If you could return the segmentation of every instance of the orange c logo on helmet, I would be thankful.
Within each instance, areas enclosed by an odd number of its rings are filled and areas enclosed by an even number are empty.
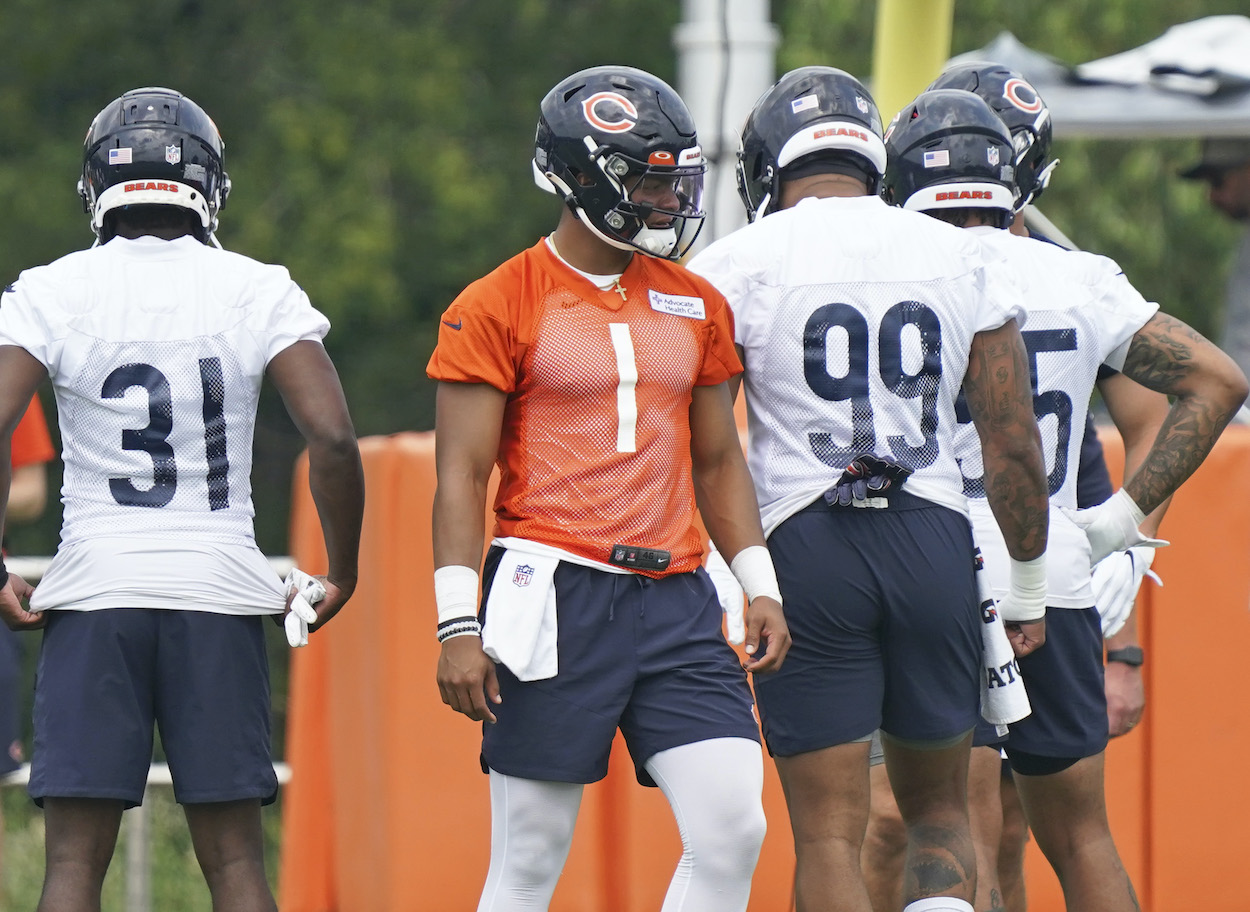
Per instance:
[[[651,153],[648,159],[648,164],[659,166],[666,166],[671,167],[676,165],[676,159],[671,152],[663,150],[659,150]]]
[[[591,126],[600,131],[610,133],[621,133],[631,131],[637,124],[638,112],[634,104],[627,98],[615,92],[599,92],[586,99],[582,104],[584,116]]]
[[[1034,88],[1025,80],[1018,78],[1011,78],[1004,83],[1003,96],[1014,106],[1027,113],[1034,114],[1039,113],[1043,107],[1042,100]]]

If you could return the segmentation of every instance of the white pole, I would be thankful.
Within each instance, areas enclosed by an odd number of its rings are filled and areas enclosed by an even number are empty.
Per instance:
[[[710,213],[697,245],[698,248],[746,223],[745,211],[737,195],[735,170],[740,128],[754,103],[775,79],[775,50],[779,42],[779,31],[770,23],[768,0],[683,0],[683,20],[674,31],[674,44],[678,54],[678,90],[692,112],[709,166],[705,190],[705,206]]]
[[[126,829],[125,872],[127,912],[152,912],[151,894],[150,839],[148,809],[146,803],[125,811]]]

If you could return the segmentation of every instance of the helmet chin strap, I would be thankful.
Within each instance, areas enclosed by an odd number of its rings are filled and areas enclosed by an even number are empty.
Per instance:
[[[651,255],[666,258],[676,245],[678,239],[676,230],[671,228],[659,229],[643,228],[634,237],[634,243],[638,248]]]

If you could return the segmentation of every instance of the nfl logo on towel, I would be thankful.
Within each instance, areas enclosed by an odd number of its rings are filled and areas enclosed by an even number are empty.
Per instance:
[[[513,585],[519,587],[526,587],[531,583],[534,572],[534,567],[522,564],[517,566],[512,579]]]

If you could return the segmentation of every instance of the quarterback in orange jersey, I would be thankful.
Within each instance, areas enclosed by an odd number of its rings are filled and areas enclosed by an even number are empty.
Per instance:
[[[478,912],[547,909],[569,849],[583,786],[606,776],[610,746],[619,727],[643,785],[658,786],[676,807],[685,850],[664,904],[666,912],[744,911],[763,834],[762,757],[746,671],[763,674],[778,669],[791,642],[735,425],[727,381],[741,372],[728,304],[712,285],[676,264],[699,232],[704,161],[689,112],[672,88],[647,72],[615,66],[586,69],[557,84],[542,102],[533,160],[536,183],[565,201],[556,231],[467,288],[444,313],[428,373],[439,382],[436,419],[438,488],[433,515],[435,586],[442,649],[437,676],[444,703],[484,725],[481,765],[490,774],[492,857]],[[702,564],[696,504],[709,533],[748,595],[744,664],[721,634],[721,605]],[[479,582],[487,484],[496,463],[501,472],[492,542]]]

